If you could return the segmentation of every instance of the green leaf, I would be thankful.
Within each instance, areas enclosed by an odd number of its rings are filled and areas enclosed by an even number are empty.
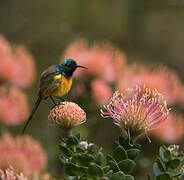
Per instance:
[[[124,138],[126,137],[120,136],[119,137],[119,143],[122,147],[126,139]]]
[[[79,142],[79,141],[75,136],[71,136],[69,137],[68,138],[66,142],[67,146],[68,147],[77,146]]]
[[[157,176],[162,173],[166,171],[162,163],[160,158],[157,158],[155,164],[154,162],[153,169],[156,176]]]
[[[119,143],[118,142],[114,142],[113,145],[113,149],[116,149],[119,145]]]
[[[101,180],[111,180],[107,177],[102,177]]]
[[[86,177],[80,177],[80,179],[79,180],[88,180],[88,178]],[[75,180],[78,180],[78,177],[77,175]]]
[[[106,173],[110,170],[110,166],[109,165],[104,167],[103,168],[103,172]]]
[[[79,154],[78,157],[79,163],[82,165],[87,166],[92,162],[94,161],[94,157],[90,154],[86,154],[82,153],[84,154]]]
[[[128,158],[132,160],[136,159],[136,158],[140,152],[140,150],[138,149],[131,149],[127,151]]]
[[[183,173],[180,177],[180,180],[184,180],[184,176]]]
[[[112,176],[113,172],[113,170],[108,171],[105,175],[106,176],[110,178]]]
[[[88,148],[88,152],[92,154],[95,153],[95,144],[90,143]]]
[[[65,142],[61,140],[60,145],[61,146],[66,147],[66,143]]]
[[[111,176],[110,180],[125,180],[125,176],[123,172],[120,171],[115,173]]]
[[[159,150],[160,156],[163,162],[165,162],[165,163],[171,160],[172,158],[172,156],[170,152],[165,146],[161,146]]]
[[[67,180],[78,180],[78,178],[73,176],[69,176]],[[63,179],[66,180],[66,178]],[[39,180],[41,180],[40,178]],[[81,179],[80,178],[80,180],[81,180]]]
[[[112,169],[114,173],[119,171],[119,167],[117,165],[114,161],[109,161],[108,164],[110,167],[110,169]]]
[[[167,164],[167,167],[170,169],[174,170],[175,169],[179,166],[180,162],[180,160],[178,159],[172,159],[174,160],[170,160]]]
[[[73,156],[73,152],[68,148],[63,146],[60,146],[60,149],[65,156],[69,157]]]
[[[166,174],[162,174],[158,176],[157,176],[156,180],[172,180],[172,179],[169,174],[165,173]]]
[[[123,147],[120,146],[116,148],[113,152],[113,156],[116,161],[119,162],[127,158],[127,154],[125,150],[124,151]]]
[[[96,156],[96,161],[95,161],[98,165],[102,165],[104,162],[104,156],[102,152],[98,152],[98,154]]]
[[[120,136],[119,139],[119,143],[122,147],[123,145],[123,148],[127,150],[132,148],[133,146],[132,144],[131,146],[129,139],[128,138],[126,139],[122,136]]]
[[[86,152],[84,150],[79,147],[76,147],[76,151],[77,153],[81,153]]]
[[[115,163],[115,159],[110,155],[107,155],[106,159],[108,160],[106,161],[114,161]]]
[[[70,162],[74,163],[74,164],[78,163],[78,157],[76,153],[73,157],[72,155],[72,159],[71,157]]]
[[[66,173],[71,176],[81,175],[85,173],[85,169],[82,167],[80,167],[74,164],[69,162],[70,163],[65,163],[64,166]]]
[[[60,161],[64,164],[64,163],[68,162],[68,158],[67,158],[62,155],[59,156]]]
[[[118,165],[121,171],[122,171],[126,174],[130,173],[132,171],[136,164],[135,163],[135,162],[129,159],[128,159],[121,161]]]
[[[135,144],[134,143],[133,148],[138,149],[142,148],[141,147],[141,145],[139,144]]]
[[[95,163],[91,163],[89,166],[88,170],[88,174],[92,177],[102,177],[103,175],[103,171],[101,167]]]
[[[134,180],[134,177],[130,175],[126,175],[125,178],[125,180]]]

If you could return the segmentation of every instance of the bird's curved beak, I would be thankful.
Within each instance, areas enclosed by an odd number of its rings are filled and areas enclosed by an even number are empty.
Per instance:
[[[80,65],[76,65],[77,69],[78,67],[80,68],[89,69],[85,67]]]

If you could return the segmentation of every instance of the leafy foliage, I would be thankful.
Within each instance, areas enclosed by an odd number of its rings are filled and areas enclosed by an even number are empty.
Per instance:
[[[169,147],[163,146],[160,147],[159,152],[159,158],[158,156],[153,166],[154,173],[156,177],[156,180],[182,180],[184,179],[183,164],[184,156],[183,152],[179,152],[179,146],[175,145],[170,145]]]
[[[88,144],[86,141],[80,141],[80,134],[75,136],[71,136],[67,138],[63,138],[61,141],[60,146],[61,153],[60,158],[61,162],[64,164],[65,171],[69,179],[74,180],[78,180],[76,179],[83,180],[92,179],[99,180],[97,179],[104,180],[134,180],[134,176],[130,175],[136,164],[134,161],[138,155],[140,151],[140,145],[134,144],[127,139],[121,136],[119,137],[119,141],[114,143],[112,156],[110,155],[105,156],[101,148],[96,147],[93,143]]]

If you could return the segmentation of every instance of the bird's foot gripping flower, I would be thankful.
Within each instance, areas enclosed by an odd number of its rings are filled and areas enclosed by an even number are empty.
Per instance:
[[[66,130],[66,131],[70,133],[67,135],[71,135],[71,130],[72,128],[81,124],[85,122],[86,120],[86,114],[83,109],[82,109],[76,104],[72,102],[63,101],[60,105],[56,106],[52,109],[51,110],[49,115],[48,118],[50,120],[57,124]]]
[[[142,134],[148,132],[148,131],[157,127],[157,125],[166,120],[168,116],[169,110],[167,107],[167,104],[162,95],[155,89],[150,89],[145,87],[141,88],[137,86],[136,87],[131,89],[127,89],[123,92],[116,91],[113,95],[108,105],[103,107],[107,110],[105,111],[101,110],[101,113],[102,117],[112,117],[113,119],[114,124],[115,124],[121,128],[126,131],[127,135],[133,137],[137,137]]]

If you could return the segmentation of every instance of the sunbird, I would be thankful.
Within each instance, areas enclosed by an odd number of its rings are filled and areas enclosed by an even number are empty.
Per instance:
[[[72,83],[72,76],[74,72],[77,68],[83,68],[87,69],[86,67],[79,65],[72,59],[67,59],[60,65],[53,65],[49,67],[41,74],[39,91],[38,96],[38,98],[28,119],[23,129],[22,134],[24,134],[26,128],[32,118],[34,114],[38,108],[42,100],[47,100],[45,99],[50,98],[54,104],[55,105],[57,105],[54,100],[53,97],[56,97],[62,100],[65,100],[61,97],[67,94],[70,90]]]

